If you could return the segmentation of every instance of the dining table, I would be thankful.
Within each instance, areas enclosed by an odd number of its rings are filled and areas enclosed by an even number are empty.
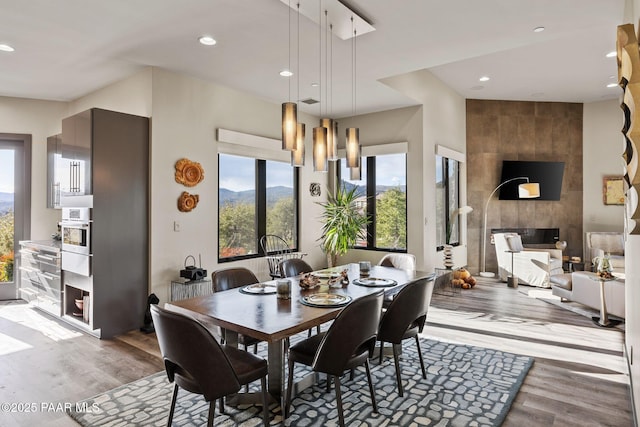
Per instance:
[[[286,345],[290,337],[335,319],[347,303],[356,299],[384,289],[386,295],[394,294],[410,281],[432,274],[426,272],[405,270],[382,266],[372,266],[368,278],[361,278],[358,264],[354,263],[309,273],[319,281],[318,286],[312,289],[303,289],[300,285],[301,276],[289,278],[291,282],[290,299],[280,299],[276,291],[276,279],[255,285],[228,290],[194,298],[166,303],[165,308],[194,318],[207,325],[216,325],[225,330],[225,341],[227,345],[237,346],[238,333],[267,342],[268,381],[268,393],[284,408],[285,386],[285,367]],[[342,303],[325,306],[313,302],[319,293],[333,295]],[[348,284],[342,286],[338,283],[329,285],[329,280],[334,279],[346,270]],[[311,384],[313,379],[303,384],[296,385],[296,392]]]

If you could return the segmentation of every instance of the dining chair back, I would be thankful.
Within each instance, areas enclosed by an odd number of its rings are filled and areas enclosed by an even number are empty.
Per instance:
[[[210,405],[209,412],[208,425],[212,426],[215,413],[215,400],[239,391],[242,385],[261,379],[263,394],[263,419],[265,426],[269,423],[268,415],[266,385],[267,364],[265,360],[238,349],[222,347],[204,326],[192,318],[163,309],[156,305],[151,305],[150,309],[160,349],[169,381],[175,383],[168,423],[170,427],[173,416],[179,386],[192,393],[201,394]]]
[[[403,397],[403,391],[399,366],[398,350],[403,340],[410,338],[415,338],[423,376],[426,379],[426,374],[423,357],[421,352],[418,334],[423,331],[434,287],[434,280],[432,275],[414,280],[405,285],[396,295],[382,316],[378,332],[378,339],[381,343],[380,348],[380,362],[382,362],[383,351],[385,342],[392,342],[399,395]]]
[[[283,278],[294,277],[304,273],[309,273],[313,271],[313,268],[305,261],[301,259],[295,258],[283,260],[279,264],[279,270]]]
[[[374,410],[377,414],[377,405],[369,365],[369,359],[372,355],[375,347],[376,335],[382,308],[383,290],[360,298],[352,302],[343,309],[326,332],[308,338],[296,344],[289,349],[289,366],[285,408],[285,419],[289,412],[293,382],[293,370],[296,362],[311,366],[314,371],[324,373],[333,378],[335,389],[340,427],[345,425],[341,396],[340,377],[343,372],[364,364],[366,371],[371,399]]]
[[[258,278],[249,269],[242,267],[237,267],[233,268],[223,269],[215,271],[212,275],[213,288],[214,292],[219,292],[240,287],[259,282]]]
[[[282,277],[279,268],[279,263],[282,259],[283,254],[291,252],[291,248],[285,240],[279,236],[267,234],[260,238],[260,245],[266,257],[268,263],[270,274],[272,278]]]

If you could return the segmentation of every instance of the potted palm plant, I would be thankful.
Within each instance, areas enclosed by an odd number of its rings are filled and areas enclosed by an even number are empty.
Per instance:
[[[322,233],[320,238],[322,251],[326,254],[329,267],[335,266],[339,255],[343,255],[352,247],[357,243],[358,239],[366,239],[366,226],[370,221],[368,216],[357,206],[356,201],[359,197],[357,193],[358,187],[354,187],[348,190],[343,186],[338,188],[335,194],[328,193],[327,202],[317,203],[324,209],[321,218],[323,220]]]

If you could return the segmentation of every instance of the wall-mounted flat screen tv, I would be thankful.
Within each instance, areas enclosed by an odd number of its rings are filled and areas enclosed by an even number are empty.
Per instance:
[[[522,177],[528,177],[530,182],[540,184],[540,197],[526,200],[560,200],[564,169],[564,162],[528,161],[520,161],[504,160],[502,166],[501,183],[513,178]],[[518,193],[518,185],[527,182],[524,180],[514,180],[513,182],[506,184],[500,189],[499,200],[519,200]]]

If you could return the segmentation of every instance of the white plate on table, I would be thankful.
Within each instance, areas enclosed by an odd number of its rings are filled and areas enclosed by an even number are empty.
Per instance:
[[[278,291],[275,283],[258,283],[256,284],[252,284],[241,288],[240,290],[242,293],[262,295],[269,294],[274,294]]]
[[[389,287],[397,285],[397,283],[395,280],[382,278],[374,278],[371,277],[367,278],[359,278],[354,280],[353,283],[357,285],[368,287]]]
[[[341,294],[327,293],[317,293],[301,297],[301,303],[308,306],[326,308],[338,307],[346,305],[353,299],[350,296]]]

